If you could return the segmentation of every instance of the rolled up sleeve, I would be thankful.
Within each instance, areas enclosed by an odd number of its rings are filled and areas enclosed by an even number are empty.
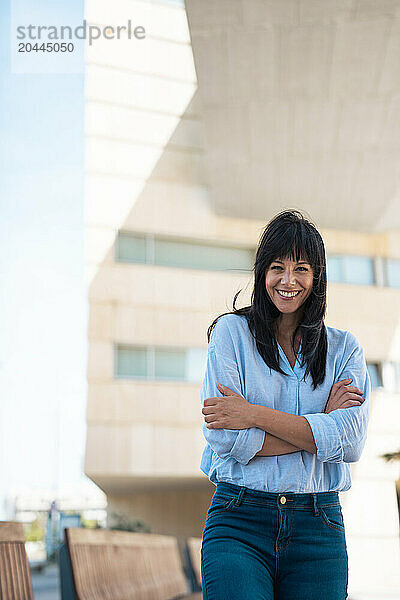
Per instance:
[[[204,422],[203,427],[204,437],[214,452],[222,459],[232,458],[242,465],[247,465],[262,447],[265,436],[265,431],[255,427],[247,429],[234,430],[228,429],[208,429]],[[205,398],[222,396],[217,387],[218,382],[243,396],[242,388],[237,363],[230,357],[218,351],[211,341],[208,350],[207,367],[200,394],[203,405]]]
[[[365,361],[363,350],[353,334],[347,332],[345,350],[340,369],[335,381],[352,378],[351,386],[357,387],[363,391],[364,400],[361,405],[332,411],[328,414],[320,413],[302,415],[307,419],[312,431],[317,450],[317,459],[323,462],[355,462],[359,460],[366,441],[370,410],[370,398],[371,384]]]

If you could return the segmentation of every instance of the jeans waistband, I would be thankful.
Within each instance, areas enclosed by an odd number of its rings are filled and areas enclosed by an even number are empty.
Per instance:
[[[234,499],[236,504],[240,503],[246,498],[256,500],[262,504],[277,506],[283,508],[290,508],[306,506],[314,507],[314,511],[317,506],[340,505],[339,492],[293,493],[295,492],[285,492],[277,493],[260,491],[245,487],[240,486],[226,482],[217,482],[216,491]]]

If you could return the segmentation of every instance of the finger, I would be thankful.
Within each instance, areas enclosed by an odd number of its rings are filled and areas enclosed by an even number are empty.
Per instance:
[[[215,408],[213,407],[206,407],[201,410],[202,414],[205,415],[216,414],[215,412]]]
[[[205,422],[208,423],[216,422],[216,415],[208,415],[210,416],[205,416],[204,419]]]
[[[345,387],[349,392],[361,395],[363,395],[364,392],[358,388],[354,386],[345,386]]]
[[[353,393],[345,391],[340,397],[340,401],[341,403],[346,401],[349,400],[356,400],[362,402],[364,402],[364,397],[358,394]]]
[[[232,390],[226,386],[223,385],[219,383],[217,383],[217,388],[218,386],[219,391],[225,395],[239,395],[233,390]]]
[[[345,385],[351,384],[352,380],[351,378],[348,379],[344,379],[337,382],[333,384],[333,388],[337,389]]]
[[[209,429],[218,429],[223,428],[223,425],[219,424],[217,421],[213,421],[215,422],[206,423],[206,427]]]
[[[206,398],[204,401],[203,406],[213,406],[217,404],[219,399],[220,398],[214,397],[210,397],[212,398]]]
[[[361,406],[362,403],[359,401],[353,400],[349,400],[345,402],[340,408],[349,408],[355,406]]]
[[[331,389],[330,396],[332,400],[336,399],[342,387],[351,383],[352,379],[345,379],[337,382],[332,385]]]

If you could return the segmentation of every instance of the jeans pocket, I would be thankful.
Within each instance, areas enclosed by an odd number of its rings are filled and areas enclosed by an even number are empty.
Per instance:
[[[332,506],[325,506],[323,507],[319,506],[318,509],[322,520],[325,525],[331,528],[341,532],[345,532],[345,527],[343,519],[342,511],[340,505],[336,505]]]
[[[232,510],[234,503],[235,498],[220,497],[216,495],[214,495],[210,506],[207,513],[207,521],[215,516]]]

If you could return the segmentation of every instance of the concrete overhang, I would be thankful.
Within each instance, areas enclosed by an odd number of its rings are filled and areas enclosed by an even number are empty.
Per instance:
[[[205,127],[206,157],[215,210],[218,214],[265,220],[283,208],[292,207],[308,212],[319,227],[369,232],[400,228],[400,3],[396,0],[382,2],[306,0],[185,0]]]
[[[205,476],[192,477],[146,476],[117,476],[86,473],[89,478],[103,491],[108,495],[111,494],[115,495],[124,494],[137,494],[145,492],[161,492],[183,490],[206,490],[215,487]]]

